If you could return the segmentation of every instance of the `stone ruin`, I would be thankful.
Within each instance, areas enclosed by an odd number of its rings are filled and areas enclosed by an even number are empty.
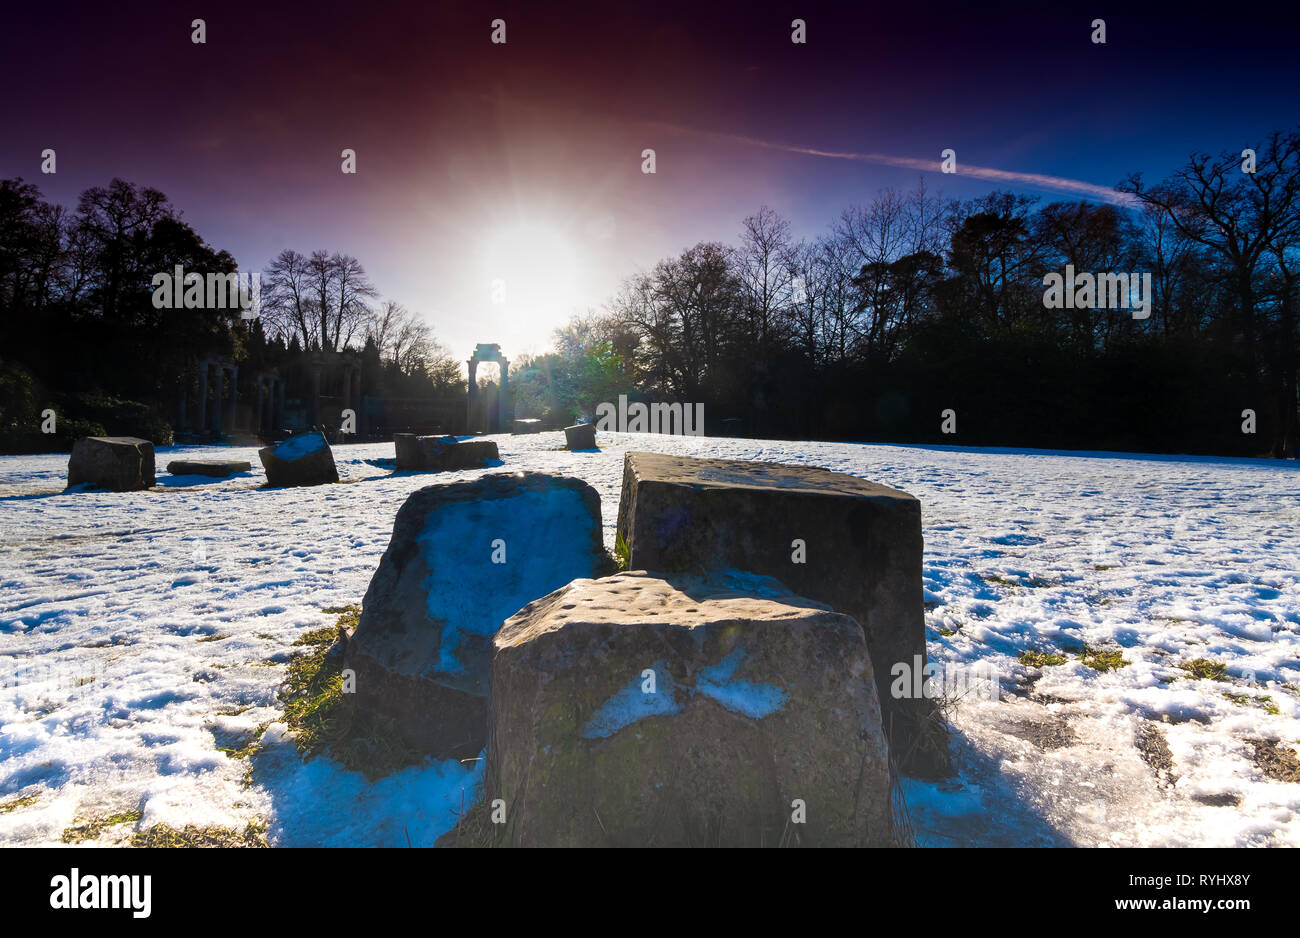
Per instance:
[[[155,457],[153,444],[149,441],[133,437],[86,437],[75,441],[69,459],[67,488],[84,485],[116,492],[136,491],[154,487],[156,483]]]
[[[631,453],[626,459],[617,541],[631,569],[617,574],[602,545],[599,497],[581,480],[534,473],[499,474],[417,490],[398,513],[393,536],[364,600],[361,621],[345,652],[356,677],[357,710],[392,721],[408,744],[442,758],[487,757],[482,799],[441,843],[536,845],[886,845],[894,842],[890,796],[893,765],[909,759],[913,775],[947,773],[946,739],[925,702],[890,698],[890,665],[924,663],[919,502],[908,494],[824,469]],[[506,805],[502,826],[486,821],[490,805]]]
[[[419,436],[409,433],[395,433],[394,438],[396,471],[436,471],[478,468],[500,459],[496,442],[488,440],[458,440],[453,436]]]
[[[310,430],[293,436],[275,445],[259,449],[259,456],[266,473],[268,485],[272,487],[286,487],[307,486],[338,482],[339,478],[330,447],[323,433],[318,430]]]

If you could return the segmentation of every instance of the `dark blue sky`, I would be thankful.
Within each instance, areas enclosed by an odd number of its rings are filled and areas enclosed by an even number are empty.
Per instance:
[[[701,239],[733,240],[743,217],[765,202],[792,219],[799,234],[816,235],[845,207],[887,186],[909,187],[946,146],[957,150],[958,176],[926,172],[928,187],[960,198],[1008,187],[1050,199],[1080,197],[1068,187],[1052,191],[1013,175],[1001,184],[960,172],[975,166],[1110,187],[1134,170],[1162,178],[1195,150],[1236,150],[1299,121],[1296,18],[1287,5],[1138,7],[1128,4],[827,4],[797,3],[586,5],[519,3],[303,4],[297,11],[260,4],[31,4],[5,13],[0,59],[4,97],[0,176],[25,176],[54,200],[73,205],[78,191],[116,176],[163,189],[211,244],[232,251],[244,269],[259,269],[282,248],[340,250],[359,256],[382,292],[422,312],[455,352],[477,341],[502,341],[510,353],[545,348],[549,331],[571,311],[599,304],[625,275]],[[499,276],[516,285],[505,308],[489,303],[489,282]],[[883,155],[886,162],[837,159],[793,151],[801,148]],[[57,148],[58,175],[40,174],[40,151]],[[197,15],[207,20],[208,43],[193,45],[189,23]],[[338,171],[344,146],[359,153],[355,177]],[[491,19],[507,20],[507,44],[490,44]],[[640,173],[640,152],[657,150],[657,174]],[[807,21],[807,44],[790,43],[791,20]],[[1106,19],[1107,44],[1091,43],[1092,19]]]

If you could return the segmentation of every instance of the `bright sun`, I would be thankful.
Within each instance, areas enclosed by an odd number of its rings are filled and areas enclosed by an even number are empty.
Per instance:
[[[536,223],[520,223],[498,229],[487,239],[484,254],[485,271],[496,302],[513,312],[536,314],[568,314],[577,299],[577,265],[574,251],[567,237],[555,227]]]

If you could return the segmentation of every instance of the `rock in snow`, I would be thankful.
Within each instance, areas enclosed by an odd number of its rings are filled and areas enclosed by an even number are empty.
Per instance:
[[[628,452],[625,463],[617,531],[628,547],[632,569],[695,572],[734,568],[777,578],[797,594],[819,601],[856,619],[865,631],[894,754],[912,774],[941,775],[948,769],[946,743],[931,715],[934,703],[926,697],[892,698],[891,669],[900,663],[910,670],[925,664],[921,513],[920,501],[907,493],[823,468],[749,461],[698,459],[643,452]]]
[[[309,431],[294,436],[276,445],[259,450],[259,456],[266,472],[268,484],[273,487],[309,486],[337,482],[339,478],[331,450],[323,434],[319,431]]]
[[[500,459],[496,442],[487,440],[469,440],[459,441],[453,436],[419,436],[408,433],[393,434],[397,471],[433,471],[475,468],[485,465],[487,461]]]
[[[155,460],[153,443],[136,437],[87,437],[75,441],[69,461],[67,484],[69,488],[83,484],[119,492],[147,489],[155,485]]]
[[[601,534],[600,498],[593,488],[579,479],[535,473],[489,474],[477,480],[430,486],[411,494],[397,514],[390,543],[366,592],[359,626],[348,648],[349,665],[356,671],[357,708],[389,718],[410,744],[442,757],[468,758],[480,754],[486,741],[488,676],[492,637],[504,621],[527,603],[577,578],[599,575],[606,561]]]
[[[581,579],[531,604],[507,621],[496,637],[485,802],[504,801],[506,842],[522,846],[773,846],[785,841],[806,846],[885,846],[891,842],[889,765],[872,671],[861,628],[851,618],[796,596],[772,578],[725,574],[708,581],[688,576],[665,580],[639,571],[596,580]]]

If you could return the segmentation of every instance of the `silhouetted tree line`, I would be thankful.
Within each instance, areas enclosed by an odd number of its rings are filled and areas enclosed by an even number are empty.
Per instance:
[[[603,312],[579,319],[557,334],[557,353],[534,365],[533,384],[552,389],[537,399],[590,414],[596,401],[634,389],[641,398],[705,403],[709,430],[756,436],[1249,454],[1295,455],[1298,436],[1296,282],[1300,219],[1300,132],[1276,133],[1256,149],[1255,172],[1243,172],[1243,154],[1196,155],[1168,179],[1151,186],[1136,174],[1119,187],[1130,204],[1049,203],[1001,191],[964,201],[939,199],[921,186],[910,192],[883,191],[866,204],[851,206],[817,239],[796,239],[787,222],[766,206],[745,220],[737,244],[700,243],[630,278]],[[1150,318],[1136,320],[1128,309],[1053,309],[1046,306],[1044,276],[1070,265],[1078,272],[1151,273]],[[941,433],[941,412],[956,413],[956,434]],[[1243,433],[1246,409],[1255,412],[1256,434]]]
[[[306,360],[311,352],[360,351],[365,394],[408,398],[464,393],[459,367],[434,340],[427,325],[397,302],[377,303],[378,293],[357,259],[340,253],[283,251],[263,274],[261,318],[243,320],[240,308],[155,308],[153,276],[181,266],[186,273],[234,273],[234,257],[207,244],[160,191],[119,180],[82,192],[75,211],[43,200],[37,187],[17,179],[0,180],[0,447],[11,450],[65,448],[78,436],[107,433],[131,434],[168,444],[182,386],[197,394],[196,370],[199,360],[216,354],[240,363],[240,397],[255,399],[254,376],[261,369],[277,368],[286,377],[288,398],[307,395],[310,381]],[[40,433],[46,409],[55,411],[57,435]]]

